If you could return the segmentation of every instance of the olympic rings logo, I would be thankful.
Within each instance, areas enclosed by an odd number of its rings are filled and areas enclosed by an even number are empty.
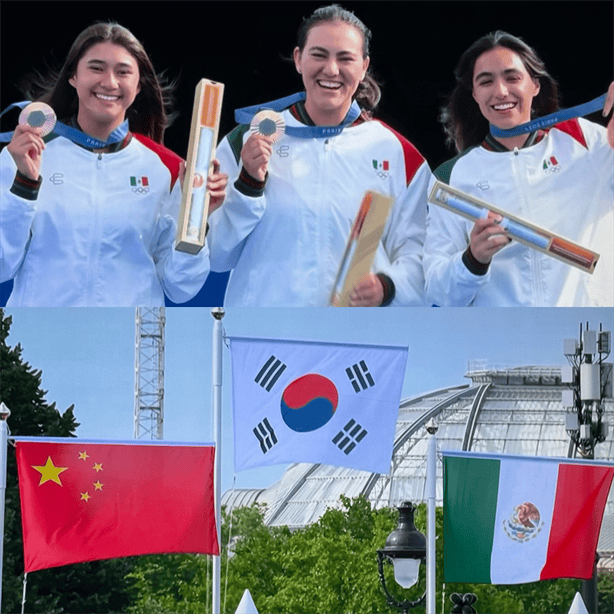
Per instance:
[[[380,171],[376,171],[376,175],[380,177],[380,179],[386,179],[389,175],[389,173],[387,172]]]
[[[560,170],[560,166],[556,165],[558,166],[554,166],[543,169],[545,173],[552,173],[559,172]]]
[[[132,189],[133,193],[143,194],[147,194],[149,192],[149,188],[137,187],[133,187]]]

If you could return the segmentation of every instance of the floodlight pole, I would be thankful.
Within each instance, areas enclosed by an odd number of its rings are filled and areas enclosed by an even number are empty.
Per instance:
[[[222,414],[221,410],[222,374],[222,322],[225,312],[223,308],[218,307],[210,310],[214,320],[212,336],[212,404],[214,420],[215,465],[214,484],[214,499],[216,530],[220,552],[219,556],[213,556],[212,603],[212,614],[220,614],[221,608],[221,551],[222,547],[221,540],[221,498],[220,494],[221,486],[221,432]]]

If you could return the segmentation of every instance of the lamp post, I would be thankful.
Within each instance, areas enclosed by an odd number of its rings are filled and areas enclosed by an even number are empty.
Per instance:
[[[414,517],[415,506],[410,502],[404,502],[398,507],[399,513],[398,526],[388,537],[384,548],[377,551],[378,559],[378,569],[381,583],[387,598],[387,604],[395,608],[400,612],[407,614],[411,608],[421,605],[425,602],[426,592],[418,599],[414,601],[399,601],[391,595],[386,586],[384,574],[384,562],[393,563],[395,579],[398,584],[404,588],[411,588],[418,580],[420,563],[426,561],[426,537],[415,528]]]

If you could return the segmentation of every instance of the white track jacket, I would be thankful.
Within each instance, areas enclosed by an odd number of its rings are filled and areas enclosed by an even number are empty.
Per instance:
[[[6,148],[0,155],[1,224],[0,237],[0,281],[14,279],[14,288],[7,305],[15,306],[163,306],[165,293],[173,302],[185,302],[197,294],[209,273],[208,250],[206,245],[197,256],[176,251],[174,245],[181,186],[176,182],[180,158],[165,148],[139,135],[134,135],[127,146],[114,153],[99,154],[80,147],[61,137],[48,142],[42,157],[41,170],[42,182],[37,200],[27,200],[10,192],[16,172],[14,161]]]
[[[268,178],[263,196],[246,196],[233,185],[239,174],[240,166],[237,155],[242,141],[232,149],[229,139],[236,131],[222,140],[217,152],[222,171],[229,174],[228,194],[224,205],[211,214],[209,238],[212,271],[232,271],[225,297],[226,306],[327,306],[351,228],[366,190],[375,190],[396,198],[375,259],[372,272],[386,274],[395,284],[395,297],[391,305],[424,305],[423,275],[421,257],[425,233],[427,188],[431,172],[425,160],[409,142],[380,121],[372,120],[346,127],[340,135],[328,138],[299,138],[286,135],[274,145],[268,168]],[[287,125],[303,125],[287,110],[282,113]]]
[[[605,128],[581,118],[561,123],[551,128],[543,139],[533,145],[514,151],[494,151],[482,146],[474,147],[438,168],[434,175],[446,183],[600,254],[600,259],[592,275],[514,241],[494,255],[487,274],[481,276],[470,273],[461,258],[468,245],[473,222],[430,203],[424,256],[427,299],[432,304],[443,306],[612,306],[614,302],[614,152],[607,143]]]

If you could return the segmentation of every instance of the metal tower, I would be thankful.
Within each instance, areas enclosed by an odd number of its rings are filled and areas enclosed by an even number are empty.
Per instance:
[[[150,308],[138,307],[136,311],[135,385],[134,439],[163,439],[164,397],[165,307]]]
[[[613,374],[612,363],[605,362],[611,351],[611,332],[603,330],[601,326],[599,331],[588,330],[588,322],[584,331],[580,326],[580,339],[564,339],[564,353],[570,365],[562,371],[562,380],[570,387],[563,396],[563,406],[567,409],[566,422],[566,429],[570,439],[569,457],[573,457],[576,450],[582,458],[593,459],[595,446],[605,441],[608,435],[608,425],[604,418],[604,399],[612,396],[613,385],[612,378]]]
[[[567,369],[562,370],[562,379],[570,388],[563,392],[562,402],[566,410],[566,430],[570,438],[569,457],[575,456],[574,451],[582,458],[593,459],[596,445],[605,441],[608,436],[608,423],[604,420],[605,398],[611,398],[613,389],[613,364],[604,362],[611,352],[611,332],[603,330],[601,324],[599,331],[589,330],[587,321],[585,330],[580,325],[580,339],[564,339],[564,353],[569,363]],[[582,598],[588,612],[598,613],[598,605],[597,562],[599,558],[597,554],[591,579],[582,581]]]

